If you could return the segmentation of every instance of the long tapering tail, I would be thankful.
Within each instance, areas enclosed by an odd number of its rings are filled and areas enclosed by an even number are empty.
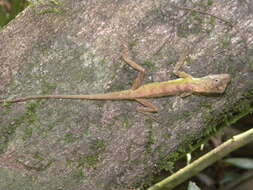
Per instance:
[[[12,103],[23,102],[31,100],[48,99],[90,99],[88,98],[89,97],[85,98],[85,95],[43,95],[39,96],[33,96],[21,98],[13,99],[2,99],[1,98],[0,103]]]
[[[31,100],[48,99],[67,99],[86,100],[111,100],[134,99],[134,96],[132,99],[129,95],[129,90],[124,91],[116,92],[101,94],[81,95],[49,95],[31,96],[22,98],[12,99],[0,99],[0,103],[12,103],[23,102]]]

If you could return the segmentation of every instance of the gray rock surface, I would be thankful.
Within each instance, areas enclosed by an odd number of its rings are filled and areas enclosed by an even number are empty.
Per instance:
[[[174,7],[174,1],[156,0],[126,1],[114,0],[70,0],[54,1],[41,1],[30,6],[0,32],[0,98],[11,98],[42,94],[79,94],[102,93],[130,88],[137,73],[122,62],[120,58],[123,42],[129,46],[132,59],[147,69],[145,82],[164,81],[176,78],[171,71],[186,45],[191,49],[188,62],[183,69],[197,78],[209,74],[228,73],[232,75],[232,80],[224,95],[212,96],[167,97],[153,100],[153,103],[159,107],[160,112],[149,116],[136,112],[137,103],[128,101],[99,101],[45,100],[0,106],[0,189],[53,190],[59,189],[74,190],[107,190],[116,189],[120,190],[153,184],[153,175],[162,170],[171,170],[175,161],[214,132],[218,128],[228,125],[252,111],[253,81],[253,22],[252,7],[249,1],[226,0],[222,1],[197,1],[193,4],[185,1],[178,1],[177,6],[195,8],[203,13]],[[217,15],[218,19],[207,14]]]

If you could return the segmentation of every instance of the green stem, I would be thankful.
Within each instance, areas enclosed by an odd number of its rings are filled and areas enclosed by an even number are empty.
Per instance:
[[[167,190],[171,189],[180,184],[188,179],[201,171],[215,162],[228,154],[233,151],[253,141],[253,128],[241,134],[240,134],[233,137],[216,148],[206,154],[193,162],[185,167],[181,169],[172,175],[158,183],[147,189],[150,190]]]

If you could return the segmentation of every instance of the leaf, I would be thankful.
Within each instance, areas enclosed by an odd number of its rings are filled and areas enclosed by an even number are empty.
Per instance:
[[[197,183],[193,182],[190,181],[188,185],[188,186],[187,190],[202,190],[195,184]]]
[[[228,163],[239,168],[246,169],[253,169],[253,159],[245,158],[227,158],[229,159],[225,159],[224,162],[227,163]]]

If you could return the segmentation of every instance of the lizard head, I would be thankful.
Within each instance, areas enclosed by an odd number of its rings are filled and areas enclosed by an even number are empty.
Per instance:
[[[228,74],[217,74],[215,75],[209,75],[201,78],[200,77],[198,81],[194,87],[194,91],[198,93],[208,93],[206,94],[215,93],[223,93],[225,90],[227,86],[231,79],[230,75]]]

